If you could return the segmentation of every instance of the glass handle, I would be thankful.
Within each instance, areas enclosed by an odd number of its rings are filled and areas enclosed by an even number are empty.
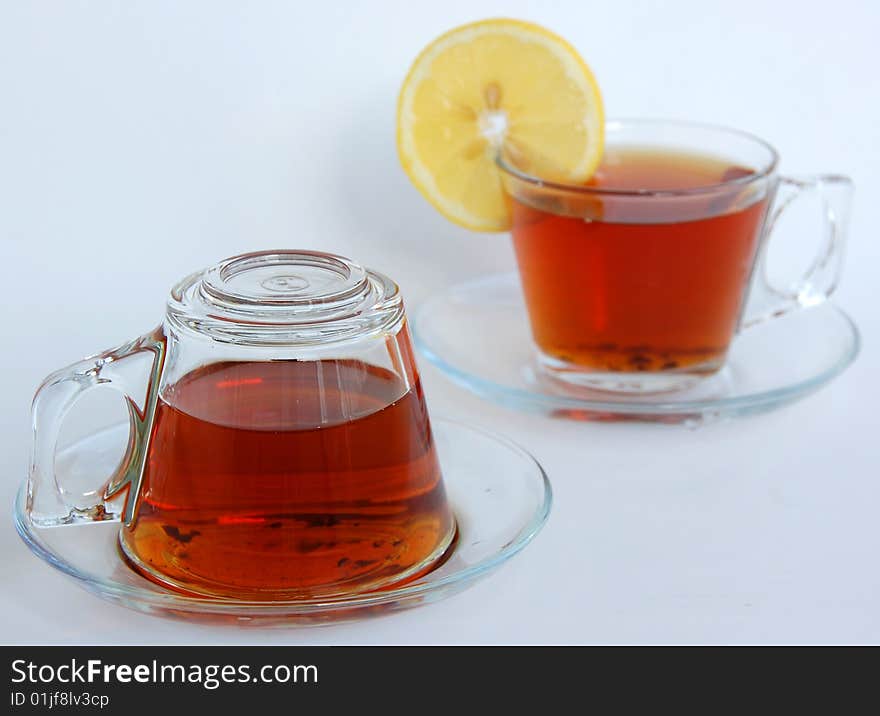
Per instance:
[[[839,175],[821,175],[813,177],[793,178],[782,177],[767,222],[764,236],[755,265],[750,293],[739,327],[744,328],[784,314],[796,308],[813,306],[826,300],[836,288],[841,272],[853,187],[852,179]],[[810,197],[819,202],[822,218],[822,241],[816,256],[804,275],[785,287],[774,286],[768,278],[767,251],[769,243],[782,215],[796,200]]]
[[[130,521],[139,485],[158,393],[158,385],[165,354],[165,337],[158,327],[152,332],[115,349],[79,361],[48,376],[36,392],[32,407],[33,442],[28,486],[27,507],[31,520],[40,527],[56,526],[87,522],[116,521]],[[103,484],[84,492],[65,488],[55,471],[55,458],[60,429],[67,414],[77,400],[90,390],[100,386],[109,386],[121,392],[125,399],[130,418],[130,430],[127,450],[119,466]],[[135,385],[143,380],[142,366],[135,376],[131,370],[136,362],[126,360],[146,352],[153,357],[145,398],[137,399]],[[123,512],[112,498],[126,487],[130,487]]]

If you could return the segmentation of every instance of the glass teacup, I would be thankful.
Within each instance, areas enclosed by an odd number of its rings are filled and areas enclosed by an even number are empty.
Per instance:
[[[82,361],[50,375],[36,393],[33,410],[35,440],[29,482],[29,508],[35,524],[54,525],[90,521],[120,520],[120,548],[128,563],[151,580],[182,592],[249,600],[276,600],[339,595],[387,587],[422,575],[440,562],[455,540],[455,523],[447,501],[399,290],[392,280],[336,255],[305,251],[266,251],[238,256],[185,278],[172,289],[162,326],[126,345]],[[64,416],[81,395],[102,384],[124,393],[131,417],[130,445],[118,469],[101,488],[81,493],[64,489],[54,474],[55,445]],[[148,372],[136,358],[147,357]]]
[[[793,179],[777,175],[778,154],[768,143],[744,132],[684,122],[625,120],[607,124],[605,158],[591,181],[584,185],[564,184],[533,175],[513,153],[498,158],[512,210],[512,234],[541,375],[555,386],[622,392],[660,392],[684,388],[717,371],[724,363],[731,342],[740,328],[825,299],[838,283],[852,187],[850,179],[835,174]],[[780,214],[801,194],[816,197],[821,209],[822,245],[806,274],[786,286],[773,286],[766,276],[766,243]]]

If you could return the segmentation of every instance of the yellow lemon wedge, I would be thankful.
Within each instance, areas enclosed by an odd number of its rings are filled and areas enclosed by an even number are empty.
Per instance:
[[[566,41],[538,25],[510,19],[491,19],[458,27],[441,36],[424,49],[412,65],[400,91],[397,112],[397,143],[401,163],[414,185],[436,209],[453,222],[477,231],[503,231],[509,229],[510,213],[495,158],[502,151],[520,169],[544,179],[567,182],[584,182],[592,175],[601,160],[604,142],[604,112],[599,88],[589,67]]]

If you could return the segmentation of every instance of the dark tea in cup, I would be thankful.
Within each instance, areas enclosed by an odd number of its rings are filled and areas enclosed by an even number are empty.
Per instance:
[[[149,576],[156,571],[179,587],[222,595],[257,596],[266,590],[305,593],[332,585],[341,592],[364,582],[375,583],[417,576],[437,558],[438,545],[445,547],[454,525],[447,505],[420,382],[407,388],[393,371],[352,360],[284,361],[222,362],[196,369],[167,388],[158,403],[139,505],[133,523],[122,530],[122,545],[129,558]]]
[[[552,194],[532,201],[514,199],[512,234],[535,341],[545,357],[599,373],[630,373],[698,368],[709,373],[720,367],[735,331],[768,204],[767,195],[745,195],[738,185],[728,191],[697,196],[688,202],[632,202],[609,193],[589,196],[583,201],[560,206]],[[707,154],[633,147],[610,147],[599,169],[585,187],[621,191],[687,191],[751,177],[755,170]]]

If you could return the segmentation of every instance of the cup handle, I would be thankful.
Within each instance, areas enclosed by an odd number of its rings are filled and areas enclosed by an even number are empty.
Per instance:
[[[825,301],[835,290],[841,273],[853,188],[853,180],[844,176],[831,174],[797,178],[781,177],[768,219],[753,271],[752,285],[740,322],[740,330],[782,315],[796,308],[813,306]],[[767,248],[781,216],[794,201],[812,195],[819,201],[822,214],[823,240],[813,262],[803,276],[783,288],[770,283],[767,272]]]
[[[79,361],[48,376],[36,392],[32,406],[33,439],[27,498],[27,511],[33,523],[41,527],[108,521],[122,521],[129,523],[134,511],[158,394],[158,386],[166,350],[166,343],[161,327],[152,332],[119,347]],[[110,386],[123,394],[130,416],[130,429],[127,450],[118,467],[104,484],[86,492],[66,490],[55,471],[55,456],[60,430],[66,415],[78,399],[90,390],[99,386]],[[148,377],[146,397],[137,398],[135,385],[144,378],[142,366],[138,375],[133,375],[134,362],[125,360],[145,353],[152,354],[152,368]],[[126,487],[130,487],[124,507],[116,500],[110,501]]]

